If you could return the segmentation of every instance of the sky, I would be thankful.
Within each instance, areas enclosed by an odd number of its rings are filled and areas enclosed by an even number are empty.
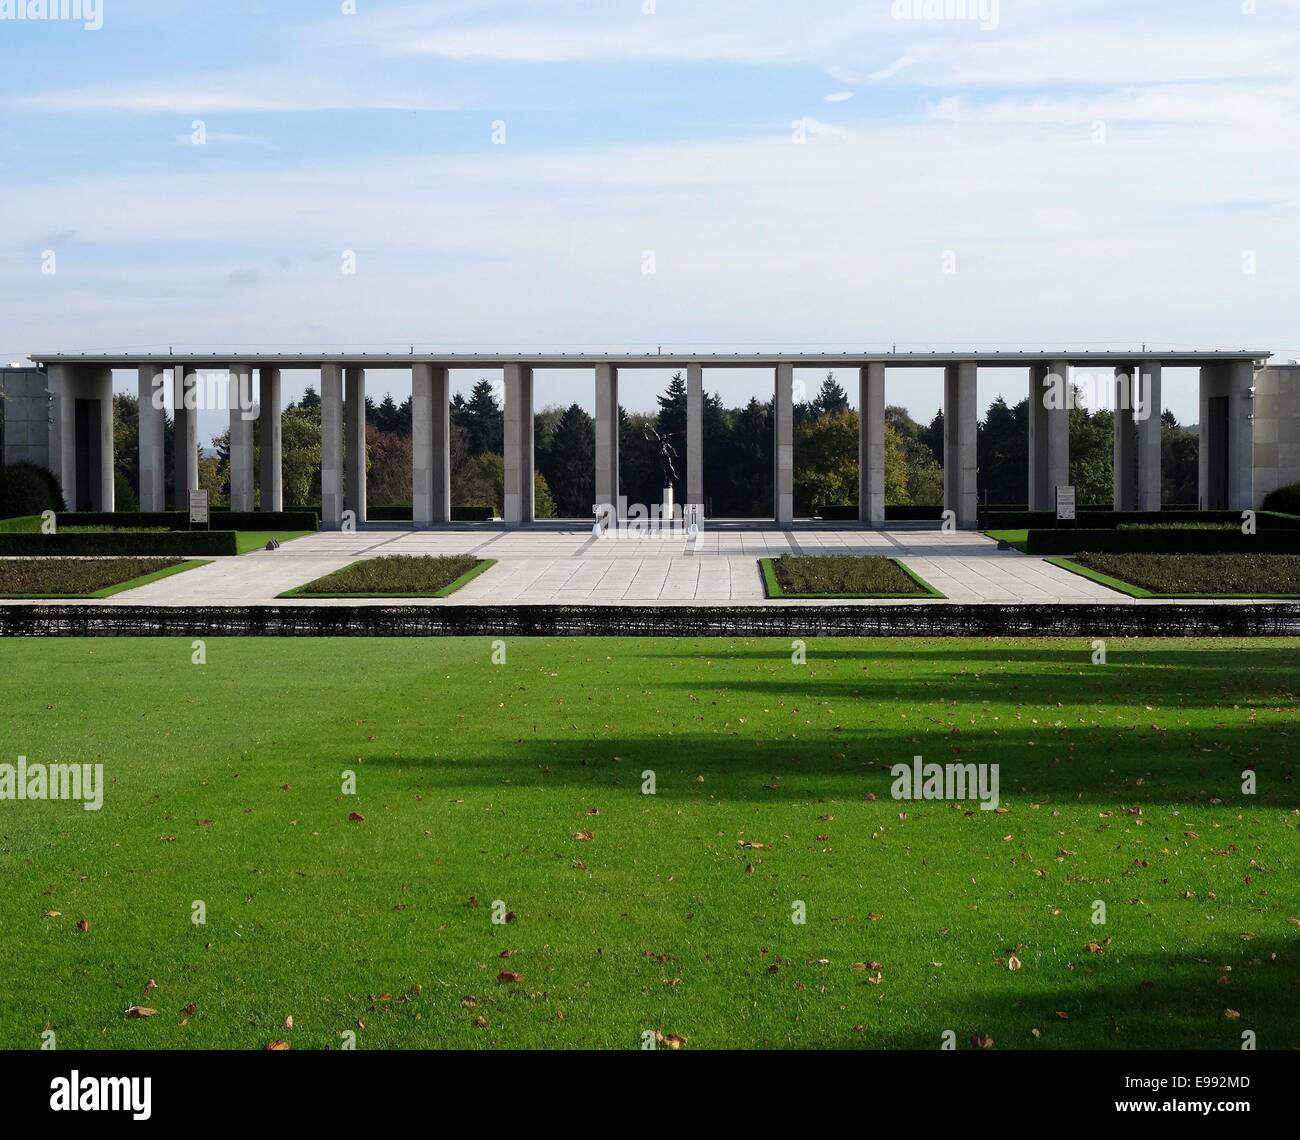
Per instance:
[[[1284,361],[1300,354],[1300,0],[425,0],[81,0],[81,19],[14,19],[37,0],[0,0],[0,355],[7,363],[37,351],[406,350],[737,350],[1199,347],[1268,349]],[[938,374],[891,370],[886,398],[929,420],[941,399]],[[539,381],[538,401],[591,404],[589,374],[564,372]],[[705,373],[729,403],[771,388],[765,373]],[[1195,372],[1165,380],[1165,404],[1186,423],[1196,420]],[[981,373],[980,400],[1024,397],[1023,374]],[[623,404],[648,408],[660,376],[639,376],[623,385]],[[373,373],[371,394],[409,394],[407,374]],[[287,376],[287,399],[312,377]]]

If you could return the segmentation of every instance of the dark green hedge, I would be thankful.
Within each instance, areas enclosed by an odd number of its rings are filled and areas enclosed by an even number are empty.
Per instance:
[[[1262,505],[1265,510],[1285,513],[1291,515],[1300,515],[1300,483],[1296,483],[1278,488],[1271,492],[1265,498]]]
[[[56,477],[47,469],[24,460],[10,465],[0,467],[0,519],[40,514],[47,510],[62,511],[65,506]]]
[[[413,510],[411,504],[390,504],[381,506],[371,506],[367,508],[367,521],[382,521],[411,522],[413,518]],[[451,521],[490,521],[494,516],[493,507],[473,505],[475,506],[452,506],[451,511]]]
[[[1183,509],[1142,512],[1091,511],[1086,509],[1079,512],[1077,523],[1079,528],[1096,529],[1112,529],[1120,524],[1201,523],[1241,523],[1241,511],[1194,511]],[[1035,511],[1005,512],[980,509],[978,526],[983,530],[1051,529],[1058,525],[1053,511]],[[1260,529],[1300,529],[1300,518],[1261,510],[1257,515],[1257,523]]]
[[[885,510],[885,521],[936,521],[941,519],[943,510],[942,505],[886,505]]]
[[[188,511],[172,511],[159,512],[62,512],[57,516],[58,526],[110,526],[122,528],[166,527],[176,531],[189,530]],[[211,510],[210,515],[213,529],[244,530],[318,530],[318,516],[312,511],[256,512],[233,512],[225,510]]]
[[[170,556],[197,555],[237,555],[237,540],[235,531],[214,530],[187,532],[105,532],[70,534],[0,534],[0,556],[124,556],[149,555]]]
[[[1146,530],[1088,529],[1029,529],[1025,551],[1034,555],[1069,554],[1084,551],[1102,553],[1182,553],[1205,554],[1230,553],[1300,553],[1300,529],[1261,530],[1255,535],[1244,535],[1239,530],[1151,529]]]

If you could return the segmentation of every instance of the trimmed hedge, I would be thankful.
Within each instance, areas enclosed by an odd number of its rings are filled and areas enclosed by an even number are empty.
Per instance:
[[[885,520],[890,521],[936,521],[942,519],[943,505],[885,505]]]
[[[377,522],[411,522],[413,518],[413,509],[410,503],[391,503],[379,505],[367,505],[367,520]],[[496,517],[495,509],[491,506],[477,505],[451,506],[451,522],[468,522],[491,521]],[[296,507],[292,510],[311,510],[319,514],[319,507],[314,504],[300,508]]]
[[[1091,511],[1086,509],[1079,512],[1077,522],[1079,529],[1112,529],[1120,524],[1157,525],[1164,523],[1176,523],[1184,526],[1190,523],[1232,523],[1240,526],[1242,511],[1162,510],[1158,512],[1141,512]],[[981,509],[977,518],[980,530],[1052,529],[1058,526],[1055,511],[986,511]],[[1300,518],[1272,511],[1258,511],[1256,517],[1260,529],[1300,529]]]
[[[189,531],[188,511],[172,511],[158,512],[60,512],[57,517],[58,526],[108,526],[126,529],[148,527],[164,527],[174,531]],[[214,509],[209,513],[214,529],[267,531],[276,530],[316,530],[320,527],[317,515],[311,511],[253,512],[235,512]]]
[[[411,522],[413,518],[413,507],[409,504],[387,504],[389,505],[367,507],[367,521],[400,521]],[[468,506],[452,506],[451,511],[451,521],[456,522],[481,521],[491,521],[495,516],[494,510],[491,506],[472,505]]]
[[[1262,530],[1254,535],[1244,535],[1239,530],[1189,529],[1029,529],[1024,552],[1034,555],[1064,555],[1084,551],[1100,553],[1128,553],[1253,554],[1274,553],[1283,554],[1300,553],[1300,531],[1294,529]]]
[[[0,556],[135,556],[234,555],[238,554],[236,531],[211,531],[133,532],[127,531],[44,535],[38,533],[0,534]]]

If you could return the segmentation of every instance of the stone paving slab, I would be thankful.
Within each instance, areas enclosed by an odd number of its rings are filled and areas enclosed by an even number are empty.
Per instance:
[[[354,533],[322,532],[283,544],[278,550],[214,559],[210,564],[87,604],[164,606],[298,604],[321,605],[370,604],[359,600],[277,599],[277,595],[362,558],[399,554],[472,554],[498,562],[448,599],[403,599],[409,605],[692,605],[701,603],[763,606],[822,605],[815,601],[770,601],[764,597],[757,559],[791,552],[791,540],[809,554],[877,554],[898,558],[954,603],[1045,604],[1104,602],[1115,604],[1160,604],[1153,600],[1136,600],[1035,557],[998,549],[995,542],[978,533],[917,530],[845,530],[705,529],[697,543],[682,536],[634,538],[592,537],[590,529],[420,531],[365,529]],[[909,605],[943,605],[943,600],[919,599]],[[839,605],[880,605],[883,601],[863,600]],[[392,599],[376,599],[375,604],[392,604]],[[1205,604],[1249,604],[1224,601]]]

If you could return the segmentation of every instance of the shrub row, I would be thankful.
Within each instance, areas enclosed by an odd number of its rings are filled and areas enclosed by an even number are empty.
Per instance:
[[[410,504],[388,504],[390,505],[367,507],[367,518],[371,521],[413,521],[413,510]],[[491,521],[494,517],[494,510],[491,506],[470,505],[466,506],[452,506],[451,511],[452,522],[465,521]]]
[[[1077,524],[1079,528],[1110,529],[1122,524],[1151,525],[1174,523],[1182,525],[1193,523],[1241,523],[1241,511],[1223,511],[1164,510],[1157,512],[1140,512],[1093,511],[1085,509],[1078,513]],[[977,524],[984,530],[1001,530],[1053,528],[1059,525],[1054,511],[1021,511],[1017,512],[987,511],[981,509]],[[1256,518],[1260,529],[1300,529],[1300,518],[1271,511],[1259,511]]]
[[[175,531],[189,530],[188,511],[174,511],[158,512],[62,512],[57,517],[58,526],[108,526],[120,528],[163,527]],[[235,512],[224,510],[211,510],[210,517],[214,529],[233,530],[318,530],[318,517],[315,512],[298,510],[275,512]]]
[[[0,534],[0,556],[44,556],[147,555],[170,556],[199,555],[237,555],[237,537],[234,531],[209,531],[135,532],[58,533],[49,535],[36,533]]]
[[[1072,554],[1081,551],[1104,553],[1174,553],[1223,554],[1300,553],[1300,531],[1292,529],[1262,530],[1254,535],[1244,535],[1239,530],[1189,529],[1032,529],[1028,531],[1025,552],[1036,555]]]

